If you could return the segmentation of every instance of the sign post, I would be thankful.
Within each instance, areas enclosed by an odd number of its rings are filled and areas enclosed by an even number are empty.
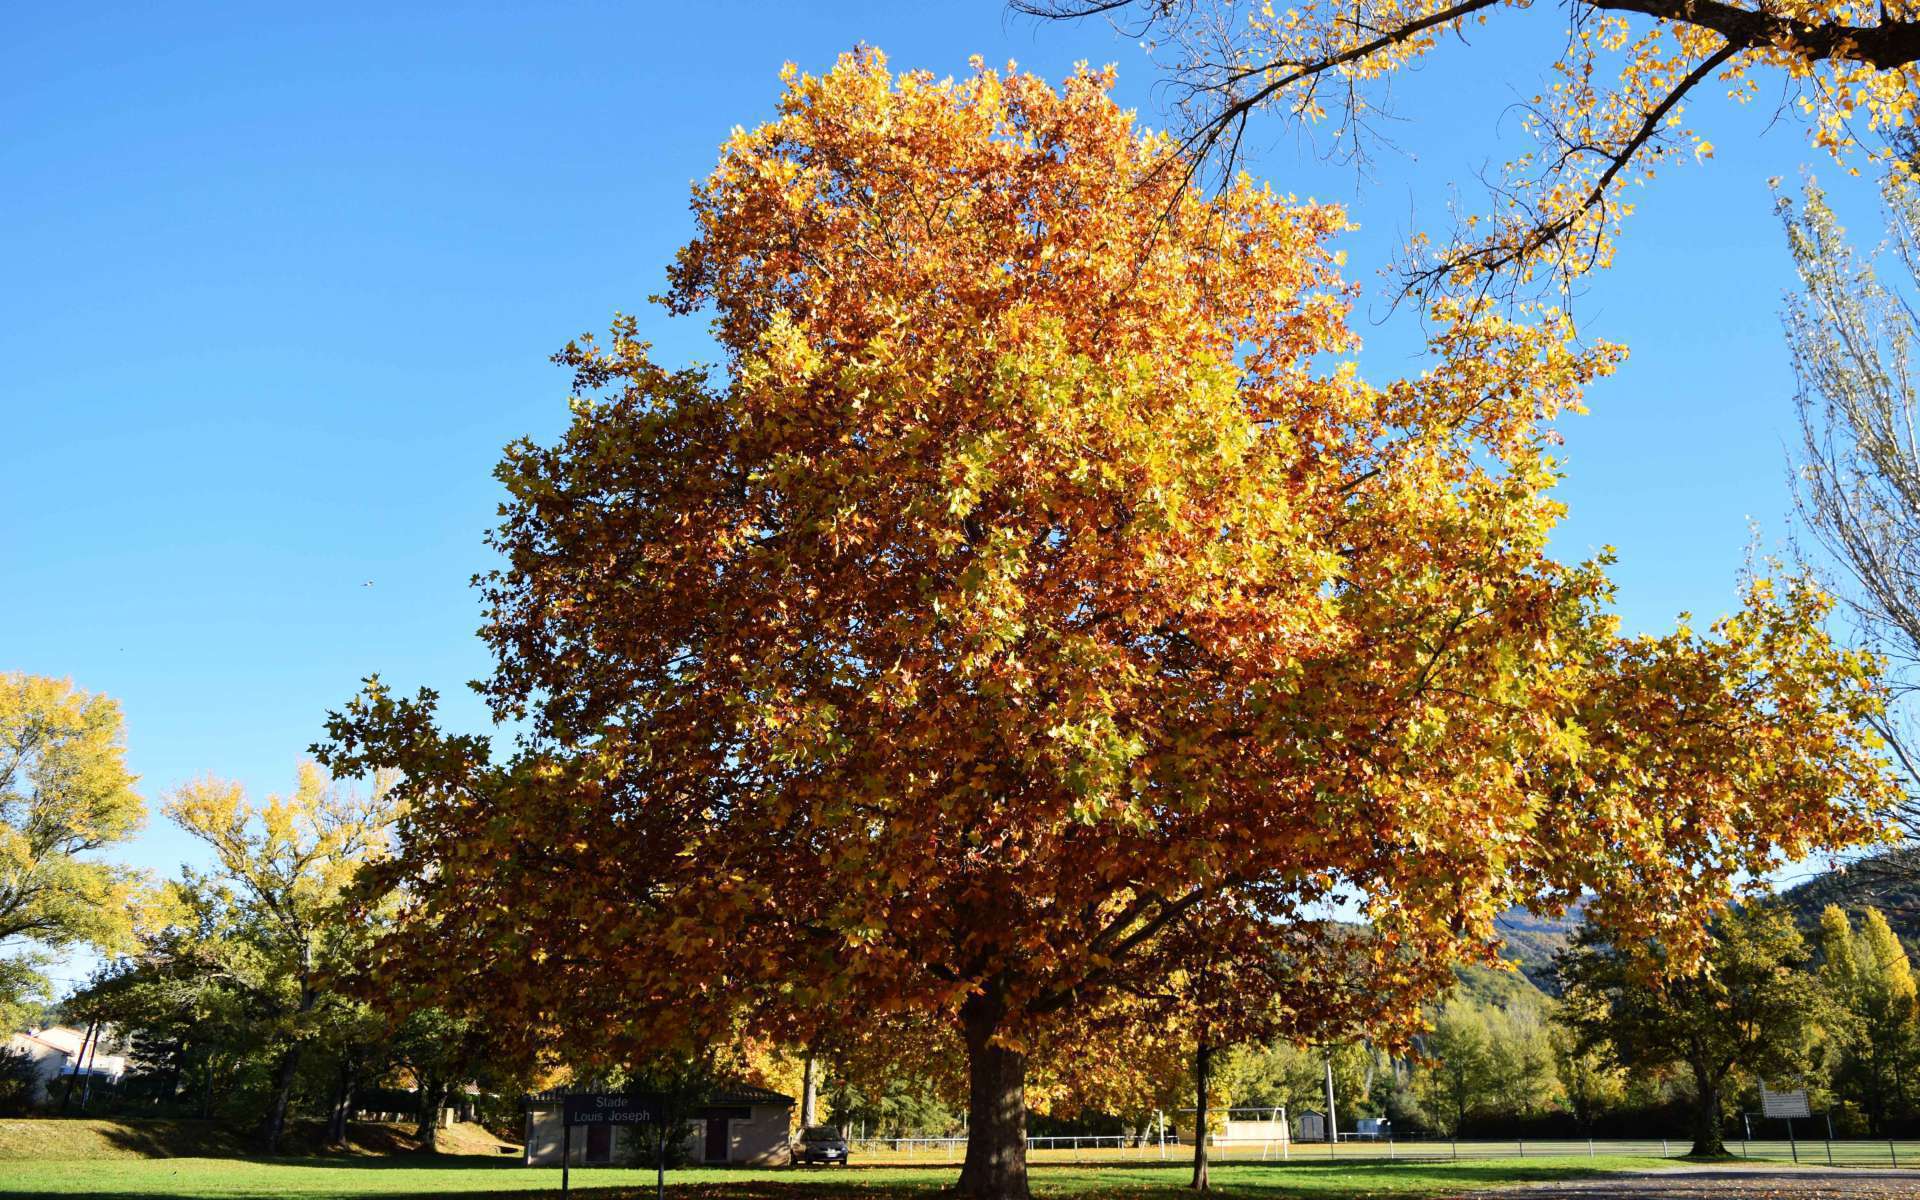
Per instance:
[[[666,1097],[659,1094],[634,1092],[567,1095],[562,1097],[563,1137],[562,1195],[568,1195],[569,1187],[571,1129],[575,1126],[649,1125],[656,1128],[657,1154],[657,1195],[664,1197],[665,1140],[668,1130]]]
[[[1765,1116],[1778,1117],[1786,1121],[1793,1162],[1798,1162],[1796,1141],[1792,1124],[1792,1119],[1811,1117],[1807,1093],[1804,1089],[1773,1091],[1763,1081],[1760,1086],[1763,1112]]]

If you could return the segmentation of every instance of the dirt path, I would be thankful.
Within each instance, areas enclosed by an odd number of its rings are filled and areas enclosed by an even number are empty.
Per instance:
[[[1920,1171],[1762,1165],[1758,1166],[1679,1166],[1668,1170],[1609,1175],[1519,1186],[1474,1194],[1486,1200],[1634,1200],[1645,1197],[1657,1200],[1900,1200],[1920,1197]]]

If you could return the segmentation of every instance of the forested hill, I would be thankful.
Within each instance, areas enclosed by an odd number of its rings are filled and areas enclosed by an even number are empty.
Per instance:
[[[1518,969],[1508,970],[1474,966],[1457,969],[1458,985],[1452,997],[1511,1011],[1543,1012],[1549,997],[1559,994],[1553,971],[1553,955],[1566,946],[1579,922],[1578,914],[1563,918],[1545,917],[1517,907],[1496,918],[1496,926],[1505,942],[1501,955]]]
[[[1552,965],[1554,956],[1567,946],[1582,921],[1577,907],[1564,917],[1543,916],[1521,908],[1511,909],[1496,919],[1496,927],[1505,941],[1503,956],[1517,965],[1522,976],[1538,989],[1550,995],[1558,993]]]
[[[1794,911],[1804,930],[1816,929],[1821,912],[1829,905],[1837,905],[1856,918],[1867,907],[1879,908],[1910,951],[1920,949],[1920,849],[1904,847],[1834,868],[1783,892],[1782,898]]]
[[[1900,848],[1821,873],[1780,894],[1806,933],[1816,933],[1821,912],[1832,903],[1856,918],[1867,907],[1879,908],[1910,951],[1920,955],[1920,848]],[[1518,967],[1517,973],[1473,968],[1461,971],[1460,995],[1504,1008],[1529,1007],[1534,999],[1523,993],[1559,994],[1552,967],[1553,957],[1568,944],[1581,922],[1578,910],[1558,919],[1515,907],[1500,916],[1495,923],[1505,942],[1502,955]]]

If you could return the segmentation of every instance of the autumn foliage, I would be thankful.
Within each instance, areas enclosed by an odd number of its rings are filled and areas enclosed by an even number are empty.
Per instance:
[[[1614,635],[1602,563],[1568,567],[1549,559],[1552,422],[1617,355],[1576,345],[1555,315],[1438,308],[1429,370],[1379,387],[1358,376],[1334,239],[1343,215],[1246,181],[1209,195],[1166,167],[1175,148],[1112,103],[1109,75],[1081,70],[1058,89],[1011,70],[940,82],[862,53],[820,78],[789,72],[777,119],[733,137],[693,199],[697,233],[670,271],[669,309],[710,315],[725,360],[710,372],[655,365],[629,317],[557,356],[574,375],[573,424],[555,445],[515,444],[497,472],[508,493],[485,633],[499,662],[483,693],[527,732],[510,761],[435,730],[431,695],[404,701],[377,687],[332,722],[334,767],[402,766],[409,813],[379,882],[411,898],[395,961],[523,1029],[630,1060],[661,1044],[751,1028],[801,1045],[824,1025],[937,1023],[966,1051],[972,1133],[963,1188],[974,1195],[1023,1195],[1024,1087],[1030,1071],[1092,1071],[1072,1034],[1186,987],[1187,1009],[1225,1021],[1244,1006],[1201,1000],[1201,973],[1267,988],[1297,1037],[1403,1015],[1492,943],[1491,917],[1507,905],[1602,891],[1596,911],[1681,942],[1741,870],[1866,834],[1881,784],[1856,722],[1873,704],[1865,663],[1819,635],[1820,598],[1757,585],[1748,612],[1709,632],[1627,642]]]

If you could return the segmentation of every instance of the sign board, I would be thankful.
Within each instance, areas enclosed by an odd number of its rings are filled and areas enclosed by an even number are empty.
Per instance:
[[[614,1093],[602,1094],[568,1095],[563,1097],[564,1122],[567,1126],[628,1125],[660,1123],[665,1117],[664,1098],[655,1093]]]
[[[1811,1116],[1807,1093],[1804,1089],[1784,1091],[1772,1091],[1763,1082],[1760,1089],[1764,1116],[1778,1118],[1805,1118]]]

